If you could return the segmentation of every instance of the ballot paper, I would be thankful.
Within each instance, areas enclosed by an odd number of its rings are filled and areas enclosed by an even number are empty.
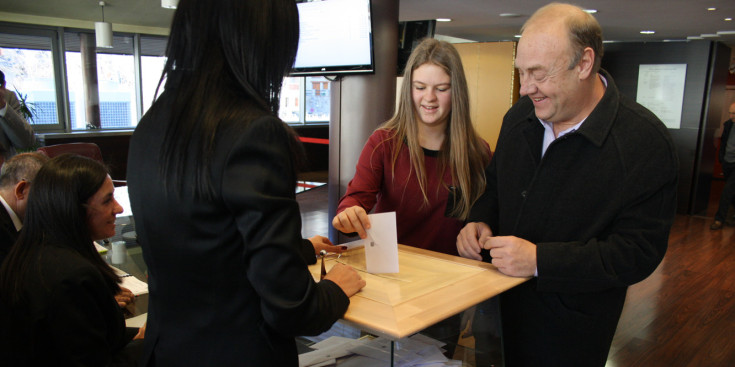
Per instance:
[[[367,238],[364,242],[366,261],[366,268],[367,272],[375,274],[384,273],[398,273],[399,269],[397,239],[395,212],[385,212],[387,213],[370,214],[369,217],[371,228],[367,230]]]

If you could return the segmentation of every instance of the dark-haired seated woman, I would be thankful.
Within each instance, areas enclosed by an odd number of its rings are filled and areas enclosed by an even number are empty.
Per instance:
[[[52,159],[42,167],[32,182],[25,219],[19,238],[0,269],[0,337],[0,360],[3,364],[25,366],[37,365],[72,366],[133,366],[137,358],[135,345],[140,342],[130,343],[132,334],[126,329],[123,313],[114,297],[120,290],[120,279],[98,254],[92,241],[114,236],[116,215],[122,212],[122,208],[113,197],[114,186],[105,167],[96,161],[76,155],[67,154]],[[142,332],[133,338],[142,339]]]

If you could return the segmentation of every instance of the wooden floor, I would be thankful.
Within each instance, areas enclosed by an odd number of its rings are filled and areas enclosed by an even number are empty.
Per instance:
[[[735,366],[735,227],[727,226],[718,231],[710,231],[709,226],[712,222],[711,214],[717,208],[710,208],[708,217],[678,215],[671,232],[668,251],[662,263],[649,278],[629,288],[626,303],[608,359],[607,367],[708,366]],[[307,237],[319,234],[326,235],[330,220],[327,213],[327,187],[324,186],[298,195],[304,223],[302,234]]]

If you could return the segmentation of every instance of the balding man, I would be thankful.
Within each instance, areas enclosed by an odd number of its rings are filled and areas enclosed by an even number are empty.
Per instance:
[[[473,206],[469,221],[458,237],[457,245],[460,255],[481,260],[481,250],[488,250],[492,263],[507,275],[533,278],[527,282],[502,294],[500,298],[506,366],[604,366],[625,299],[627,287],[648,277],[663,259],[676,207],[678,160],[667,129],[654,114],[619,92],[610,74],[600,68],[603,50],[601,29],[595,18],[576,6],[554,3],[539,9],[524,25],[517,49],[516,66],[519,71],[522,97],[505,115],[493,161],[487,166],[487,191]]]
[[[0,170],[0,201],[4,209],[0,209],[0,265],[17,239],[25,212],[30,186],[39,169],[49,158],[43,154],[34,152],[15,155],[3,164]]]

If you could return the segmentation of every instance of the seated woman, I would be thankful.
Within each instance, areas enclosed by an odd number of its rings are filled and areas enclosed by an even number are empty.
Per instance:
[[[126,330],[124,316],[115,296],[120,290],[120,279],[100,256],[93,245],[93,240],[108,238],[115,234],[115,219],[123,210],[113,196],[113,183],[104,166],[94,160],[76,155],[66,154],[57,157],[44,164],[32,182],[24,224],[19,238],[0,269],[0,316],[3,320],[0,347],[2,361],[11,365],[82,365],[87,366],[136,365],[135,343],[130,343],[132,334]],[[142,332],[133,338],[142,339]]]

